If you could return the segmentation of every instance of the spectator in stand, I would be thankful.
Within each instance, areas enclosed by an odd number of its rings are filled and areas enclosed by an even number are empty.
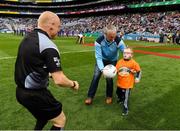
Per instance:
[[[176,44],[180,45],[180,31],[179,29],[176,33],[175,39],[176,43]]]

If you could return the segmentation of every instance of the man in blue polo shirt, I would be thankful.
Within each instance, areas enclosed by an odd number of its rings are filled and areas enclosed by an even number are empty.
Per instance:
[[[100,36],[95,42],[95,55],[96,61],[93,78],[90,85],[87,96],[87,99],[85,100],[85,104],[89,105],[93,103],[92,102],[96,92],[100,78],[103,71],[103,69],[106,65],[111,64],[116,65],[119,55],[119,49],[122,53],[125,48],[126,48],[124,43],[122,39],[121,41],[121,38],[117,36],[117,31],[115,26],[111,25],[108,26],[104,28],[104,35]],[[106,102],[107,104],[111,104],[112,103],[113,85],[113,79],[111,78],[106,78]]]

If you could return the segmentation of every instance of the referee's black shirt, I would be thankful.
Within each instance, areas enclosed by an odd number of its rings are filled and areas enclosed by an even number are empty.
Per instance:
[[[54,43],[50,40],[47,33],[40,29],[34,29],[31,33],[26,36],[25,37],[20,44],[15,65],[15,81],[18,87],[30,89],[38,89],[47,88],[47,87],[49,83],[49,72],[52,73],[61,70],[61,66],[59,53],[58,49]]]

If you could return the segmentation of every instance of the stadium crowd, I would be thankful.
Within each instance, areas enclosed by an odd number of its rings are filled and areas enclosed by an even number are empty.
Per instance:
[[[130,4],[139,4],[146,3],[159,2],[172,1],[170,0],[134,0],[130,1],[126,1]]]
[[[162,2],[171,1],[173,0],[138,0],[136,1],[119,1],[121,2],[115,1],[111,1],[111,2],[107,4],[107,3],[103,5],[103,4],[96,2],[91,2],[84,4],[86,5],[82,4],[78,5],[78,4],[73,5],[69,5],[73,7],[71,8],[67,8],[67,6],[63,5],[49,6],[38,6],[31,4],[33,5],[20,5],[5,3],[7,4],[1,4],[0,2],[0,11],[13,12],[19,12],[23,14],[35,14],[43,12],[45,10],[51,10],[56,13],[65,14],[67,15],[70,14],[78,13],[76,14],[87,12],[100,12],[110,10],[110,11],[115,10],[121,10],[125,8],[129,5],[141,4]],[[2,10],[1,8],[2,6]],[[97,5],[94,5],[95,4]]]
[[[109,23],[113,24],[117,27],[119,32],[123,32],[125,34],[136,32],[149,32],[156,35],[166,36],[171,33],[171,37],[178,37],[179,39],[180,23],[180,14],[177,10],[177,12],[165,12],[153,13],[149,13],[139,14],[141,13],[131,14],[114,15],[104,16],[98,16],[82,18],[62,18],[62,24],[61,30],[59,33],[60,36],[72,36],[76,35],[80,33],[91,33],[102,32],[102,29]],[[36,27],[36,19],[34,18],[17,18],[5,17],[7,18],[0,17],[0,30],[6,28],[13,31],[14,33],[19,34],[25,34],[29,31]]]

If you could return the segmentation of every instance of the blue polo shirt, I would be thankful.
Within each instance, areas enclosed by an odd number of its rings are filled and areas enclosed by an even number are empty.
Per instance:
[[[107,41],[106,37],[104,36],[106,35],[101,35],[103,36],[98,37],[96,41],[95,42],[95,56],[97,64],[100,70],[102,70],[104,67],[103,60],[110,61],[117,61],[119,56],[119,51],[123,52],[126,47],[123,41],[120,37],[116,36],[115,40],[112,42]]]

